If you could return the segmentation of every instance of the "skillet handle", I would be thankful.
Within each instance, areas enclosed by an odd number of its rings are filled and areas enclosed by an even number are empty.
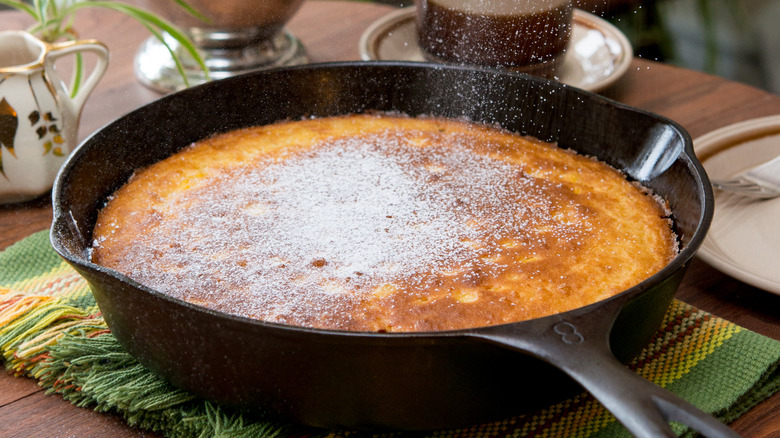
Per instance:
[[[527,324],[487,327],[473,331],[470,335],[504,347],[532,355],[549,363],[566,373],[588,391],[626,427],[634,436],[642,438],[677,437],[669,426],[669,421],[679,422],[710,438],[738,438],[737,434],[723,423],[700,410],[674,394],[639,376],[614,357],[609,346],[609,335],[621,304],[611,305],[589,310],[570,312],[564,316],[556,316],[535,320],[529,331]]]

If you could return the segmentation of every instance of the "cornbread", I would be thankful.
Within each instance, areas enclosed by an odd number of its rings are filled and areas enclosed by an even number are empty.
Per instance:
[[[289,121],[232,131],[199,141],[172,156],[135,173],[109,200],[100,213],[94,230],[92,254],[93,262],[116,270],[164,294],[230,314],[298,326],[359,331],[431,331],[483,326],[537,318],[573,309],[607,298],[644,280],[669,263],[678,250],[665,203],[603,162],[495,127],[457,120],[385,114],[362,114]]]

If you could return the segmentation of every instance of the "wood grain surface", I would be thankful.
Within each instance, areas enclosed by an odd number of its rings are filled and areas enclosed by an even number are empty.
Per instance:
[[[728,124],[761,116],[780,114],[780,97],[748,86],[701,73],[635,58],[628,73],[602,94],[614,100],[666,116],[681,124],[695,137]],[[58,395],[46,395],[33,380],[0,373],[0,437],[139,437],[156,435],[126,426],[118,417],[72,406]],[[140,44],[148,35],[145,29],[128,17],[107,11],[86,11],[77,18],[77,26],[85,37],[100,39],[108,45],[111,55],[110,68],[88,101],[82,116],[79,134],[80,140],[117,117],[161,96],[140,85],[133,75],[133,57]],[[746,285],[719,272],[699,260],[694,260],[677,296],[681,300],[764,335],[780,340],[780,297]],[[392,10],[389,6],[357,2],[308,1],[287,26],[305,44],[312,62],[359,60],[357,43],[362,32],[374,21]],[[38,200],[18,205],[0,206],[0,249],[50,225],[51,205],[47,196]],[[743,436],[758,438],[780,437],[780,394],[776,394],[734,422],[731,426]],[[22,29],[31,22],[19,12],[0,12],[0,29]]]

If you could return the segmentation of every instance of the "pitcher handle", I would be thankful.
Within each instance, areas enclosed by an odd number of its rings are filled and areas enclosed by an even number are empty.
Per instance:
[[[108,63],[109,53],[105,45],[95,40],[78,40],[51,44],[44,58],[44,69],[46,76],[50,80],[60,96],[61,104],[67,106],[69,110],[74,116],[78,117],[86,100],[106,71]],[[97,56],[97,61],[93,69],[74,97],[70,97],[71,93],[64,81],[60,78],[54,66],[56,60],[64,56],[79,52],[91,52]]]

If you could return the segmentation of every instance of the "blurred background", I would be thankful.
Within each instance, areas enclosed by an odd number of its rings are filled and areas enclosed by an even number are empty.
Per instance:
[[[745,83],[780,94],[780,0],[574,0],[575,4],[582,9],[596,13],[607,19],[621,29],[631,41],[637,56],[710,73]]]
[[[631,42],[636,56],[709,73],[737,81],[780,94],[780,0],[573,0],[576,7],[603,17],[623,31]],[[411,6],[414,0],[374,0],[397,6]]]
[[[573,0],[576,7],[603,17],[623,31],[631,42],[637,56],[717,75],[780,94],[780,0]],[[400,7],[413,5],[413,0],[352,0],[357,1],[375,1]]]

